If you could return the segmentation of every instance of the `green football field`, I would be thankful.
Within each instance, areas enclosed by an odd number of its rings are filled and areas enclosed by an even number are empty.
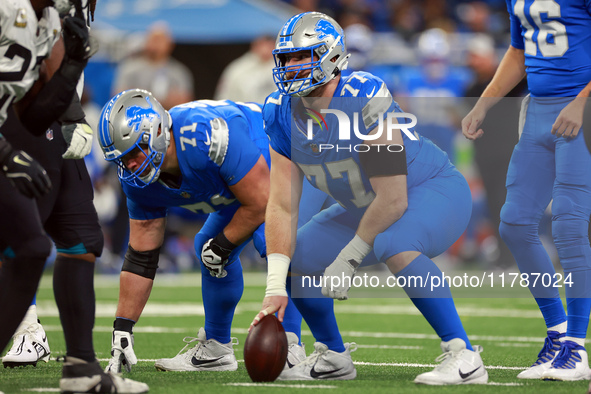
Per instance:
[[[197,335],[197,331],[203,324],[203,308],[201,300],[200,277],[194,274],[157,277],[152,295],[141,319],[135,327],[135,351],[140,361],[131,373],[124,376],[149,383],[151,393],[212,393],[297,392],[306,393],[311,388],[328,393],[503,393],[587,393],[588,382],[573,382],[520,381],[516,377],[518,372],[533,362],[542,345],[545,334],[543,321],[533,300],[529,298],[510,299],[502,298],[457,299],[456,304],[472,343],[484,346],[483,358],[489,373],[489,384],[447,387],[429,387],[416,385],[412,382],[416,375],[433,368],[435,358],[441,353],[437,336],[407,298],[354,299],[335,303],[343,340],[357,343],[358,350],[352,354],[358,373],[356,381],[284,382],[254,384],[250,380],[243,363],[243,346],[249,324],[260,306],[264,289],[264,275],[257,273],[245,274],[246,289],[235,315],[232,333],[241,343],[234,348],[240,365],[237,372],[159,372],[154,369],[154,359],[174,356],[183,346],[183,337]],[[58,392],[61,365],[54,358],[65,354],[65,345],[51,287],[51,276],[44,276],[38,296],[39,317],[46,330],[52,354],[50,363],[39,363],[36,368],[0,369],[0,390],[7,394],[21,392]],[[105,367],[109,356],[112,326],[118,295],[118,278],[114,276],[97,276],[95,281],[97,306],[94,340],[97,356]],[[313,338],[304,326],[303,336],[308,355],[313,349]]]

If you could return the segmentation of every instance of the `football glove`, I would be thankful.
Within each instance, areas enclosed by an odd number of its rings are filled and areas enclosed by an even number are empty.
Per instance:
[[[130,332],[114,330],[112,337],[112,343],[111,358],[104,372],[122,373],[122,366],[124,367],[126,372],[131,372],[131,366],[137,364],[137,358],[133,350],[134,338]]]
[[[348,294],[353,278],[360,263],[353,259],[346,260],[340,253],[332,264],[327,267],[324,272],[322,294],[327,297],[340,300],[344,300],[348,299]]]
[[[201,260],[204,265],[209,271],[211,275],[220,278],[226,277],[227,273],[224,267],[228,263],[228,259],[233,250],[236,246],[229,241],[221,231],[216,237],[209,240],[203,246],[201,254]]]
[[[44,168],[36,161],[24,151],[15,150],[6,139],[0,139],[0,169],[16,189],[28,198],[38,198],[48,193],[51,188],[51,182]]]
[[[325,269],[323,277],[323,286],[321,291],[324,296],[340,300],[344,300],[348,299],[348,293],[354,276],[363,259],[371,252],[372,247],[360,238],[358,234],[344,247],[336,258],[334,262]]]
[[[87,123],[71,123],[69,124],[62,124],[61,130],[65,140],[68,145],[68,150],[61,156],[65,159],[81,159],[90,153],[93,141],[93,130]]]
[[[68,16],[63,19],[63,38],[66,56],[70,59],[80,62],[85,62],[92,54],[92,46],[87,25],[83,18]]]

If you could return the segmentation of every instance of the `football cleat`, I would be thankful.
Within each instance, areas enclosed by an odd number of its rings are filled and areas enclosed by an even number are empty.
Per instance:
[[[222,344],[216,340],[212,339],[207,340],[204,328],[200,328],[197,338],[191,337],[185,337],[183,340],[186,344],[175,357],[166,359],[160,359],[155,362],[155,366],[157,370],[166,371],[233,371],[237,370],[237,361],[234,354],[233,346],[238,344],[238,339],[232,338],[228,344]]]
[[[356,350],[356,343],[345,343],[345,351],[341,353],[336,352],[328,349],[327,345],[319,342],[314,343],[314,352],[308,357],[298,364],[291,368],[284,369],[276,380],[351,380],[356,378],[356,370],[351,358],[351,352]]]
[[[546,380],[574,381],[583,380],[589,380],[591,372],[589,368],[588,357],[585,348],[572,341],[567,341],[563,342],[560,350],[551,365],[552,366],[541,374],[541,379]]]
[[[111,372],[104,372],[101,367],[98,361],[89,362],[73,357],[67,356],[63,368],[62,377],[60,380],[60,387],[61,393],[144,393],[150,391],[147,384],[128,379],[123,378],[118,375]]]
[[[131,372],[131,366],[137,364],[137,358],[133,350],[134,340],[133,334],[124,331],[114,330],[112,336],[112,343],[111,358],[105,370],[107,372],[122,373],[122,365],[126,372]]]
[[[551,367],[552,362],[561,349],[561,343],[560,339],[564,337],[564,333],[559,333],[556,331],[549,331],[543,347],[538,355],[538,359],[528,368],[517,375],[517,378],[524,379],[540,379],[543,373]]]
[[[286,332],[288,343],[288,353],[284,370],[292,368],[296,365],[303,361],[306,357],[305,347],[304,344],[299,345],[299,339],[295,333],[290,332]]]
[[[432,371],[424,373],[416,377],[414,382],[419,384],[436,385],[477,384],[486,384],[488,381],[488,374],[483,364],[480,354],[483,348],[479,346],[473,346],[473,351],[467,349],[464,341],[458,337],[447,342],[442,342],[441,347],[443,354],[437,357],[436,361],[441,363]]]
[[[38,361],[48,362],[50,357],[50,348],[49,348],[46,334],[43,328],[39,322],[35,322],[21,329],[14,335],[13,346],[2,360],[4,367],[12,367],[32,365],[36,366]]]

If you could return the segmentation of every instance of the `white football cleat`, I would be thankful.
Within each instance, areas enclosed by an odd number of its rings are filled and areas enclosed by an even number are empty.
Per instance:
[[[284,370],[292,368],[296,365],[303,361],[306,357],[305,347],[304,344],[299,345],[299,339],[295,333],[290,332],[286,332],[288,343],[288,353]]]
[[[24,327],[14,334],[13,342],[13,346],[2,360],[4,367],[12,367],[32,365],[36,366],[38,361],[48,362],[50,355],[50,348],[49,348],[46,334],[43,328],[39,322],[36,322]]]
[[[441,348],[444,353],[435,360],[441,363],[432,371],[424,373],[416,377],[414,382],[419,384],[436,385],[478,384],[486,384],[488,381],[488,374],[483,364],[480,354],[482,347],[478,346],[473,346],[473,351],[467,349],[464,341],[458,337],[447,342],[441,342]]]
[[[112,345],[111,354],[112,358],[109,361],[109,363],[105,369],[105,372],[122,373],[122,365],[127,372],[131,372],[132,365],[137,365],[137,358],[133,350],[134,340],[134,335],[124,331],[114,330],[112,336]]]
[[[356,378],[356,370],[351,358],[351,352],[356,350],[356,343],[345,343],[345,351],[341,353],[329,350],[326,344],[316,342],[314,345],[315,350],[311,355],[295,366],[288,369],[284,369],[276,380],[351,380]]]
[[[212,339],[207,340],[205,329],[200,327],[197,338],[191,337],[185,337],[183,340],[186,344],[174,358],[160,359],[155,362],[155,366],[157,370],[166,371],[233,371],[237,370],[237,361],[234,354],[233,346],[238,344],[238,339],[232,338],[228,344],[222,344],[216,340]]]
[[[551,365],[551,367],[542,374],[541,379],[546,380],[572,381],[587,380],[590,378],[591,372],[589,368],[588,357],[587,353],[584,347],[576,343],[568,340],[563,342],[560,351],[555,358]]]
[[[145,393],[150,390],[147,384],[128,379],[123,378],[118,375],[111,372],[104,372],[101,367],[98,361],[89,362],[73,357],[67,356],[63,368],[62,377],[60,380],[60,387],[61,393]]]
[[[531,366],[517,375],[517,378],[524,379],[540,379],[543,373],[551,367],[552,362],[561,349],[561,345],[560,338],[564,338],[565,334],[554,331],[549,331],[542,349],[539,353],[536,362]]]

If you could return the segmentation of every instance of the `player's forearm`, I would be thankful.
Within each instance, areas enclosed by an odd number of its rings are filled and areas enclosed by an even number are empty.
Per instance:
[[[379,193],[369,206],[363,216],[357,230],[357,234],[367,243],[372,246],[376,237],[401,218],[407,208],[407,199],[403,198],[392,198],[389,196],[383,197]]]
[[[293,251],[295,247],[297,225],[294,226],[293,223],[297,223],[297,212],[291,212],[290,207],[276,203],[270,200],[267,208],[265,222],[265,235],[267,246],[267,254],[279,253],[289,257],[293,256]]]
[[[525,69],[525,60],[524,51],[510,46],[499,65],[492,80],[482,94],[477,104],[487,111],[505,96],[523,79],[526,74]]]
[[[224,234],[229,241],[235,245],[239,245],[246,241],[264,221],[266,204],[262,203],[257,205],[243,205],[238,208],[229,224],[224,229]]]

